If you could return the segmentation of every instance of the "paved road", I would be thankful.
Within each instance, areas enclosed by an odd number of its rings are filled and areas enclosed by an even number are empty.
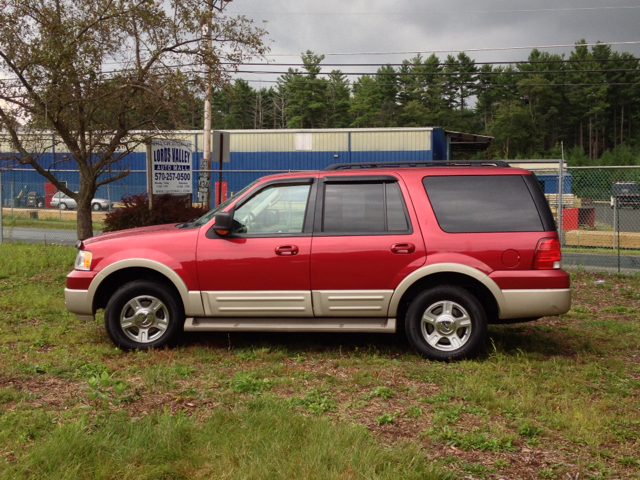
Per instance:
[[[640,232],[640,209],[633,209],[630,207],[622,207],[617,212],[619,219],[620,231],[625,232]],[[610,226],[613,231],[614,219],[614,210],[610,208],[610,204],[595,204],[595,221],[599,224],[605,224]]]
[[[77,238],[77,234],[75,230],[65,230],[45,229],[10,227],[3,227],[3,240],[6,242],[15,242],[20,241],[26,243],[42,243],[68,245],[75,245]]]
[[[563,252],[562,255],[563,266],[582,266],[589,270],[618,271],[618,265],[621,272],[640,272],[640,256],[620,255],[620,257],[614,254],[610,255],[604,254],[585,254],[579,253]]]

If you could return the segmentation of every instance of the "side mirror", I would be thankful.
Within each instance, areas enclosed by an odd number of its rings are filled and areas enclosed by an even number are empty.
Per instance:
[[[233,223],[233,216],[234,212],[232,209],[231,211],[218,213],[213,217],[215,221],[213,227],[214,231],[220,236],[226,236],[231,232]]]

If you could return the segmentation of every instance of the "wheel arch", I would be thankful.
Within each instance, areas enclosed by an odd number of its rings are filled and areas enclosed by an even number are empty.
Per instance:
[[[427,289],[440,285],[449,285],[461,287],[468,291],[478,298],[484,309],[489,323],[499,318],[500,307],[504,300],[501,290],[496,283],[483,272],[474,268],[465,265],[444,263],[425,266],[413,272],[402,281],[396,289],[390,301],[389,316],[400,320],[404,318],[410,304],[419,293]]]
[[[141,279],[162,284],[173,290],[181,302],[187,316],[203,316],[204,312],[200,292],[189,291],[181,277],[171,268],[161,263],[146,259],[128,259],[113,263],[103,270],[90,285],[89,292],[93,301],[93,312],[105,307],[109,299],[118,288],[124,284],[134,280]]]

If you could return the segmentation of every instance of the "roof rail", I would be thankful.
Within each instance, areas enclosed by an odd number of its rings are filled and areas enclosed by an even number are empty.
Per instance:
[[[332,164],[323,170],[361,169],[374,168],[388,168],[399,167],[403,168],[412,167],[429,167],[452,166],[486,166],[509,167],[509,165],[506,161],[498,160],[447,160],[443,161],[437,160],[429,160],[425,161],[410,161],[388,162],[374,162],[352,163],[346,163]]]

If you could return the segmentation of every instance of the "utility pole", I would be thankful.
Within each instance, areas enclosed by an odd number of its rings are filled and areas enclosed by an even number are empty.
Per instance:
[[[211,177],[210,173],[211,167],[211,103],[212,89],[211,68],[207,62],[206,71],[206,88],[204,106],[204,119],[203,158],[199,168],[201,170],[198,183],[198,199],[206,209],[210,209],[210,199]],[[211,12],[211,18],[206,25],[206,30],[207,54],[211,54],[213,47],[212,29],[213,11],[222,12],[228,2],[233,0],[208,0],[208,4]]]

